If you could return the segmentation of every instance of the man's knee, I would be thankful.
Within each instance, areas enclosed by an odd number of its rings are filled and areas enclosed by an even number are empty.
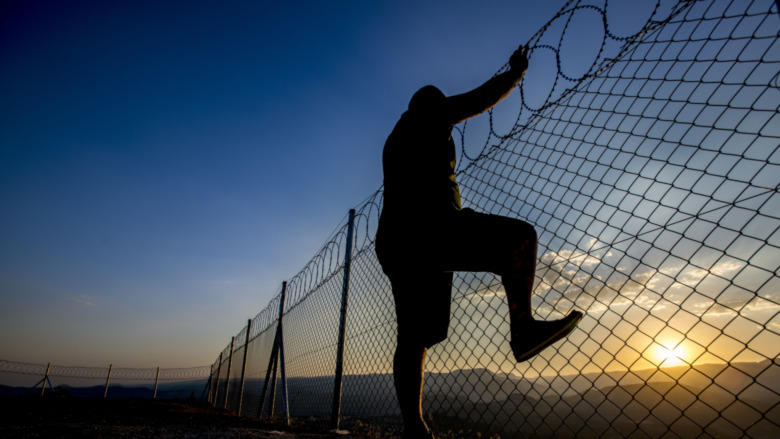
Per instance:
[[[516,246],[528,247],[529,245],[535,246],[538,240],[538,236],[535,228],[530,224],[524,221],[519,220],[515,220],[511,227],[511,241],[515,243]]]

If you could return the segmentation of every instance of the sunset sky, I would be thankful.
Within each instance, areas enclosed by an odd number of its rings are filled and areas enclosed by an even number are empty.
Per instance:
[[[381,186],[381,150],[385,139],[415,89],[432,82],[448,94],[466,91],[487,79],[561,7],[564,2],[500,2],[496,1],[278,2],[53,2],[31,0],[3,2],[0,12],[0,358],[15,361],[89,366],[180,367],[209,364],[241,326],[266,305],[281,283],[302,269],[349,210]]]
[[[303,5],[280,2],[56,2],[31,0],[3,2],[0,14],[0,360],[65,365],[137,367],[185,367],[211,364],[236,334],[306,265],[353,208],[382,187],[381,158],[383,143],[416,89],[434,83],[447,95],[469,91],[489,78],[558,11],[565,1],[537,2],[462,1],[310,2]],[[551,120],[498,139],[489,132],[508,133],[594,68],[593,61],[617,58],[623,39],[605,38],[603,17],[594,8],[580,7],[572,20],[557,19],[535,45],[521,95],[515,90],[490,117],[473,118],[462,135],[467,156],[495,147],[473,168],[461,156],[461,190],[467,207],[526,219],[540,231],[540,260],[534,306],[537,317],[557,318],[568,308],[587,312],[579,328],[561,347],[568,372],[664,366],[773,359],[780,355],[780,279],[777,275],[780,228],[778,182],[779,90],[776,85],[780,54],[771,0],[748,6],[724,2],[694,4],[692,16],[643,36],[662,41],[640,45],[533,120]],[[461,273],[454,289],[452,333],[460,334],[431,351],[447,367],[480,367],[511,373],[557,373],[553,349],[520,366],[506,359],[505,294],[496,279]],[[606,17],[612,36],[631,36],[651,16],[655,1],[610,1]],[[385,314],[358,323],[385,325],[380,334],[360,341],[372,346],[394,335],[392,308],[367,301],[358,315]],[[336,323],[314,299],[298,309],[299,323],[319,328]],[[729,8],[728,20],[695,20],[697,13],[718,14]],[[464,339],[472,355],[448,357]],[[677,1],[667,0],[656,11],[662,19]],[[384,288],[371,277],[363,292]]]

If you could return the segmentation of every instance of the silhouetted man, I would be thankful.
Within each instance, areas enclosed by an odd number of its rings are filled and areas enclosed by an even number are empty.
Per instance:
[[[562,320],[538,321],[532,318],[531,302],[537,251],[537,236],[533,226],[521,220],[480,213],[462,208],[459,188],[455,178],[456,152],[451,132],[455,124],[488,110],[509,94],[522,78],[528,66],[525,48],[519,48],[509,59],[510,70],[495,76],[479,87],[465,94],[447,97],[437,87],[427,86],[414,93],[408,106],[385,143],[383,154],[384,186],[384,202],[376,239],[376,252],[383,269],[391,281],[398,323],[398,341],[394,359],[394,377],[397,395],[404,422],[404,438],[433,438],[423,419],[421,406],[425,356],[428,348],[446,338],[449,325],[453,271],[485,271],[500,274],[509,305],[511,345],[516,362],[525,361],[572,331],[583,315],[575,310]]]

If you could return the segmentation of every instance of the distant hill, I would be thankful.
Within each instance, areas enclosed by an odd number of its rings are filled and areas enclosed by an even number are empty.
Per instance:
[[[196,398],[200,396],[206,384],[206,380],[196,380],[183,382],[165,383],[158,384],[157,398],[164,399],[186,399],[193,394]],[[84,387],[61,385],[53,389],[46,388],[46,394],[54,393],[64,397],[89,398],[103,398],[105,387],[100,385]],[[109,385],[108,398],[151,398],[154,393],[154,388],[152,384],[137,386]],[[40,388],[33,389],[26,387],[0,386],[0,397],[28,395],[39,395]]]
[[[671,431],[680,437],[697,437],[702,434],[723,438],[742,437],[748,429],[752,437],[777,438],[780,413],[772,408],[780,404],[780,366],[770,361],[757,363],[713,364],[690,367],[538,378],[531,380],[504,374],[495,374],[481,369],[458,371],[440,376],[433,374],[425,380],[429,390],[440,389],[439,393],[426,395],[426,406],[440,416],[440,422],[459,428],[476,428],[484,434],[488,432],[506,436],[529,435],[547,437],[628,437],[640,431],[652,437],[660,437]]]
[[[456,370],[448,373],[426,373],[424,410],[434,416],[435,425],[444,428],[473,428],[485,435],[494,434],[510,437],[529,434],[545,437],[627,437],[640,431],[653,437],[660,437],[670,432],[680,437],[695,437],[703,434],[718,437],[741,437],[748,429],[752,437],[776,439],[780,422],[780,366],[771,361],[756,363],[713,364],[658,369],[559,376],[544,376],[527,379],[513,374],[495,373],[485,369]],[[399,416],[392,374],[345,375],[342,388],[342,416],[372,418]],[[289,406],[292,417],[330,417],[334,377],[294,377],[288,379]],[[199,397],[205,386],[205,380],[160,384],[157,398],[176,398]],[[110,386],[109,397],[151,398],[152,387]],[[248,379],[245,384],[245,407],[259,407],[263,379]],[[62,386],[60,390],[76,397],[103,397],[103,386],[79,388]],[[30,393],[31,389],[0,387],[0,396]],[[235,388],[231,388],[231,403],[235,395]],[[277,390],[277,402],[282,397]]]

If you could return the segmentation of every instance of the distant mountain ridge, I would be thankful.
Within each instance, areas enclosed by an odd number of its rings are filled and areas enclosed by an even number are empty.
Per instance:
[[[654,438],[671,431],[682,437],[698,436],[703,433],[725,437],[738,437],[744,432],[739,427],[749,428],[753,437],[776,437],[780,414],[772,410],[780,401],[780,365],[769,360],[755,363],[711,364],[654,369],[559,376],[541,376],[529,379],[516,375],[480,369],[467,369],[426,373],[424,410],[439,419],[440,425],[468,426],[509,436],[550,430],[545,435],[552,437],[598,437],[606,435],[627,436],[638,429]],[[342,390],[342,412],[344,416],[366,418],[399,416],[392,374],[345,375]],[[289,406],[292,417],[329,417],[331,408],[334,376],[317,377],[292,377],[288,379]],[[189,383],[163,383],[158,389],[158,398],[176,398],[199,397],[206,385],[203,380]],[[152,388],[110,386],[109,397],[151,397]],[[258,407],[263,379],[248,379],[245,383],[245,404]],[[74,396],[102,397],[104,386],[85,387],[62,387]],[[0,395],[8,396],[19,388],[0,387]],[[235,396],[235,381],[231,380],[231,402]],[[219,397],[224,398],[223,380]],[[277,390],[277,401],[282,395]]]

